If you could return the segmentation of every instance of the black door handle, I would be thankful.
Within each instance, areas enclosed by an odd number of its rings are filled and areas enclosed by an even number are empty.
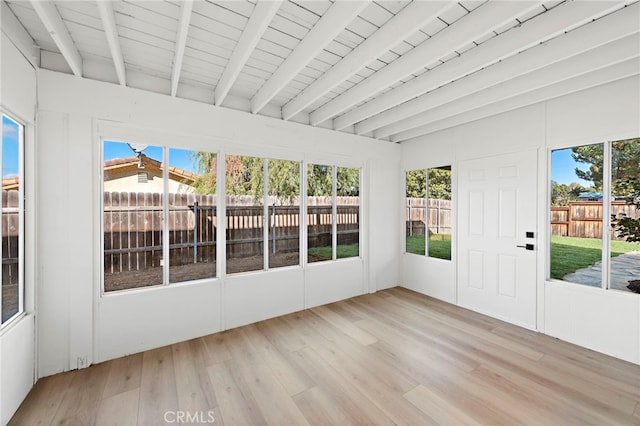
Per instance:
[[[535,248],[534,244],[533,244],[527,243],[529,244],[521,245],[517,245],[518,248],[523,248],[531,251],[535,249]]]

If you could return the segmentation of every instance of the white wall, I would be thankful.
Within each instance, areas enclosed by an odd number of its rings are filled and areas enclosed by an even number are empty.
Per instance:
[[[26,174],[25,178],[27,202],[33,208],[26,213],[25,222],[26,247],[25,252],[25,314],[0,330],[0,424],[6,424],[33,385],[35,372],[34,281],[35,264],[34,241],[34,213],[35,207],[33,193],[35,168],[33,163],[34,137],[34,122],[36,99],[36,74],[34,69],[3,32],[0,41],[1,64],[0,77],[0,106],[4,112],[25,125]]]
[[[631,293],[610,291],[546,280],[548,251],[548,157],[550,150],[588,143],[640,137],[640,78],[635,76],[558,98],[437,132],[412,142],[402,144],[402,171],[450,164],[454,166],[454,189],[456,180],[455,167],[460,161],[528,149],[537,149],[539,153],[538,170],[538,278],[538,330],[559,338],[636,363],[640,363],[640,296]],[[455,262],[443,263],[436,260],[404,253],[401,259],[401,285],[452,303],[456,303],[456,291]]]
[[[40,377],[77,367],[78,357],[96,362],[207,334],[398,284],[400,233],[394,225],[400,220],[396,197],[399,180],[400,150],[397,145],[263,117],[42,70],[38,74],[39,101],[38,200],[40,209],[38,243],[40,259],[38,352]],[[301,160],[365,168],[361,184],[364,207],[362,216],[362,259],[341,260],[336,262],[237,275],[214,280],[100,296],[100,203],[101,199],[99,137],[133,141],[146,141],[197,150]]]

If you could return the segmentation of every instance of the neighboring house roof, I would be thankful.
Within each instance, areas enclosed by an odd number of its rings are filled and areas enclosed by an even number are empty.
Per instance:
[[[595,199],[599,200],[602,199],[603,196],[601,192],[583,192],[579,194],[579,198],[582,199]]]
[[[142,170],[137,167],[140,159],[136,156],[109,160],[104,162],[104,171],[120,172],[124,172],[128,169],[135,173]],[[170,179],[189,185],[192,185],[198,177],[198,175],[180,168],[169,166],[168,170]],[[150,158],[143,154],[141,154],[141,159],[146,168],[143,170],[147,169],[161,173],[162,171],[162,163],[156,160]]]
[[[20,181],[18,177],[14,177],[10,178],[7,178],[2,180],[2,189],[5,190],[15,190],[19,189],[19,187]]]

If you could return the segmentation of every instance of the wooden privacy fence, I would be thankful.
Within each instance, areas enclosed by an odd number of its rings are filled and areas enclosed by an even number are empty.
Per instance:
[[[105,273],[142,270],[162,265],[163,200],[159,193],[104,192],[104,251]],[[215,259],[217,231],[216,200],[215,195],[169,194],[169,265],[184,265],[189,263],[210,262]],[[227,247],[227,258],[249,257],[263,253],[264,207],[256,204],[252,196],[228,196],[225,223]],[[269,198],[268,221],[269,248],[273,253],[299,251],[299,231],[300,221],[298,200],[289,200],[289,205],[275,205],[276,199]],[[331,245],[332,223],[331,197],[309,197],[307,218],[309,247],[314,247]],[[338,243],[350,244],[359,242],[359,212],[358,197],[337,197],[337,221]]]
[[[19,191],[15,190],[2,190],[2,286],[17,285],[19,280],[19,229],[20,225],[19,220]]]
[[[438,199],[412,198],[406,198],[406,235],[413,236],[418,236],[425,235],[425,230],[428,226],[429,233],[442,234],[451,234],[452,227],[451,224],[451,201]]]
[[[552,235],[586,238],[602,238],[603,214],[603,206],[602,202],[590,201],[592,202],[583,201],[585,202],[570,202],[568,206],[556,207],[551,207],[551,231]],[[624,202],[611,202],[611,214],[616,215],[623,213],[632,218],[638,218],[638,213],[634,205],[628,205]],[[623,239],[612,229],[610,233],[612,239]]]

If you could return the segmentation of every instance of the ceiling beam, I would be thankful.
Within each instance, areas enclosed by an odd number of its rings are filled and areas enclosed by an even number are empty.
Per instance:
[[[426,125],[423,129],[422,135],[407,139],[401,142],[423,142],[428,134],[462,125],[471,122],[545,101],[606,84],[629,77],[640,75],[640,59],[631,59],[624,62],[608,66],[598,70],[589,72],[573,79],[567,80],[533,91],[521,96],[511,98],[463,113]]]
[[[334,123],[338,129],[356,122],[356,133],[364,134],[430,108],[422,105],[430,96],[429,92],[447,84],[458,84],[455,80],[490,66],[502,65],[496,63],[501,60],[509,62],[514,54],[563,33],[568,29],[573,28],[609,11],[612,5],[605,2],[570,2],[561,5],[545,13],[491,39],[461,56],[442,65],[352,111],[336,119]],[[589,46],[577,40],[576,44],[582,45],[584,50],[612,39],[601,41],[593,40],[595,45]],[[382,111],[379,115],[372,116]],[[580,49],[574,53],[580,53]]]
[[[216,105],[221,105],[240,72],[246,63],[257,44],[281,5],[282,1],[258,1],[225,69],[215,89],[214,101]]]
[[[411,117],[402,121],[404,127],[410,129],[393,134],[391,142],[400,142],[423,134],[424,130],[429,124],[453,116],[511,98],[577,77],[583,74],[640,57],[640,49],[638,49],[638,39],[635,33],[622,39],[603,45],[529,73],[520,76],[449,103],[442,106]]]
[[[75,76],[82,77],[82,58],[74,43],[72,38],[55,5],[50,1],[36,0],[32,0],[31,3],[37,14],[71,69]]]
[[[445,10],[457,5],[457,3],[445,1],[417,1],[409,4],[374,33],[309,86],[300,94],[281,108],[283,119],[288,120],[331,90],[352,76],[358,71],[393,48],[408,37],[434,20]]]
[[[308,33],[252,99],[252,113],[257,113],[290,81],[310,62],[319,54],[322,49],[332,42],[335,38],[369,3],[364,1],[335,1]]]
[[[537,6],[540,2],[525,1],[519,2],[487,2],[436,34],[371,76],[327,103],[310,114],[312,125],[316,125],[341,113],[352,106],[391,86],[398,81],[422,69],[426,66],[468,44]]]
[[[474,73],[413,99],[357,124],[356,133],[363,134],[375,130],[374,137],[382,138],[407,129],[404,119],[434,108],[475,92],[482,90],[543,67],[640,31],[640,3],[604,17],[516,55],[514,55]],[[446,64],[441,67],[446,72],[451,72]]]
[[[2,31],[18,48],[25,56],[28,61],[35,67],[40,67],[40,49],[36,43],[9,7],[6,2],[0,2],[0,27]]]
[[[178,27],[171,80],[171,96],[175,97],[177,93],[177,89],[179,82],[187,39],[193,5],[193,0],[182,0],[180,6],[180,15],[178,23]]]
[[[126,72],[124,60],[119,40],[119,36],[115,20],[115,13],[113,9],[113,2],[98,0],[96,1],[103,25],[119,82],[120,86],[126,86]]]

